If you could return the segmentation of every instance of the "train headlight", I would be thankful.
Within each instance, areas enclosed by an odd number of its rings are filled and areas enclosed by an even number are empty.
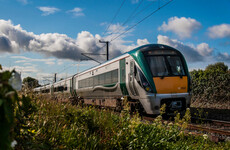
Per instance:
[[[150,91],[150,87],[146,87],[145,90],[149,92]]]
[[[138,67],[137,69],[140,82],[139,83],[143,88],[143,90],[144,88],[146,92],[152,92],[153,91],[150,84],[149,83],[144,75],[140,70]]]

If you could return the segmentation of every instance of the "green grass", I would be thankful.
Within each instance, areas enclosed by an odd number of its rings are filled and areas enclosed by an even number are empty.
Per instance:
[[[178,120],[176,124],[162,123],[160,115],[153,123],[142,122],[138,116],[131,118],[127,110],[125,110],[119,115],[107,110],[99,110],[92,107],[81,107],[68,104],[57,103],[53,101],[49,101],[36,98],[32,102],[36,109],[29,117],[26,124],[21,132],[21,136],[16,138],[18,144],[15,149],[229,149],[230,145],[229,143],[214,143],[200,136],[185,135],[183,131],[186,126],[185,120]]]

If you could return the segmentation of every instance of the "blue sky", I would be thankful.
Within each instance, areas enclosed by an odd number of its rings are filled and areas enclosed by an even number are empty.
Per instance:
[[[0,64],[6,69],[15,69],[22,73],[22,77],[32,76],[38,79],[42,85],[52,79],[53,73],[58,73],[58,78],[66,77],[98,64],[96,62],[88,61],[81,61],[82,58],[81,53],[104,53],[106,49],[100,47],[104,45],[98,42],[100,40],[113,40],[110,44],[110,59],[143,44],[154,43],[159,43],[168,45],[176,48],[182,52],[185,56],[190,70],[197,69],[203,69],[209,64],[221,61],[230,67],[230,0],[224,0],[220,1],[214,0],[174,0],[145,20],[121,36],[114,40],[113,39],[131,27],[158,8],[170,1],[168,0],[68,0],[0,0]],[[97,60],[104,61],[102,56]],[[128,22],[124,24],[124,22],[129,18]],[[114,17],[117,12],[117,16]]]

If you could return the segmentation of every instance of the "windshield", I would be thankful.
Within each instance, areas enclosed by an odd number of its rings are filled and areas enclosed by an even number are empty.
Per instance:
[[[171,56],[167,55],[169,56],[147,56],[146,58],[150,68],[153,76],[155,77],[172,76],[184,76],[185,74],[184,68],[182,64],[181,60],[179,56]]]

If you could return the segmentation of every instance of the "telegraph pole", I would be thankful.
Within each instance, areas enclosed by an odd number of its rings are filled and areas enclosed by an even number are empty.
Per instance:
[[[56,72],[54,75],[54,84],[56,82],[56,78],[57,74]]]
[[[100,43],[106,43],[107,48],[106,55],[108,61],[109,59],[109,41],[103,41],[99,40]]]

